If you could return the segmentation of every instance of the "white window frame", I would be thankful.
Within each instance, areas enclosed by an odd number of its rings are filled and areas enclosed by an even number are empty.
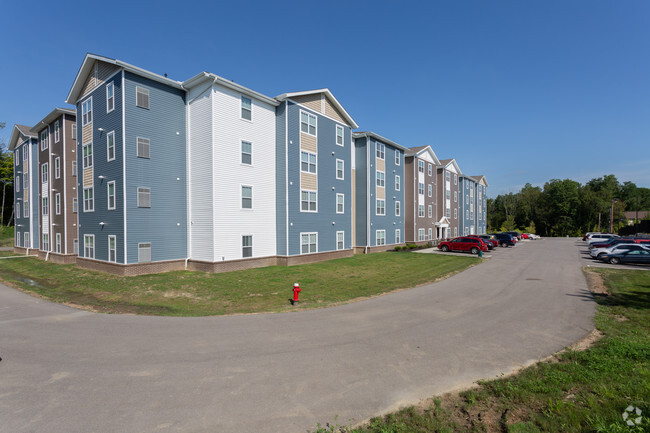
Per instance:
[[[89,234],[84,234],[84,258],[88,258],[93,259],[95,258],[95,236],[94,234],[88,235]]]
[[[241,140],[240,143],[241,157],[240,161],[242,165],[246,165],[249,166],[253,165],[252,156],[252,142],[245,140]],[[246,144],[250,147],[249,152],[245,151],[244,146]],[[244,160],[246,155],[247,156],[248,156],[249,161],[247,162]]]
[[[251,185],[240,185],[240,193],[241,197],[240,204],[240,209],[245,210],[252,210],[253,208],[253,186]],[[250,195],[249,197],[245,196],[245,190],[250,191]],[[245,201],[243,200],[247,200],[250,202],[250,206],[245,206]]]
[[[23,239],[24,243],[23,247],[28,247],[29,245],[30,238],[29,236],[29,232],[25,232],[23,235]]]
[[[142,108],[145,109],[150,109],[150,93],[148,88],[145,88],[140,86],[136,86],[135,90],[136,96],[136,107]],[[144,104],[145,100],[143,99],[140,104],[139,97],[140,94],[144,98],[146,95],[146,107]]]
[[[310,254],[318,252],[318,232],[300,232],[300,254]],[[306,244],[308,251],[304,252],[303,249]],[[314,246],[314,251],[310,250],[312,249],[312,245]],[[307,243],[305,243],[305,236],[307,240]],[[312,238],[313,236],[314,242],[312,243]]]
[[[424,195],[425,193],[424,185],[426,185],[422,182],[418,182],[418,195]]]
[[[93,122],[93,105],[92,96],[87,99],[81,103],[82,109],[82,127],[87,125]]]
[[[454,208],[454,219],[457,219],[458,215],[457,216],[458,211],[457,213],[458,209],[456,208]]]
[[[19,219],[21,216],[21,203],[20,201],[16,201],[15,207],[16,211],[16,219]]]
[[[458,175],[456,174],[454,174],[454,185],[457,185],[458,179]]]
[[[136,207],[141,208],[151,208],[151,187],[137,187]],[[147,202],[148,199],[148,204]]]
[[[424,173],[425,171],[425,166],[424,161],[420,160],[418,160],[418,172]]]
[[[55,175],[55,179],[59,179],[60,177],[60,157],[56,157],[54,160],[54,167]]]
[[[78,199],[79,198],[75,197],[72,199],[73,213],[78,213]]]
[[[20,175],[16,175],[15,184],[15,186],[16,192],[20,192],[21,183],[20,179]]]
[[[395,229],[395,242],[396,244],[400,244],[401,242],[401,229]]]
[[[418,217],[423,218],[425,217],[425,206],[424,204],[420,204],[419,206],[418,204]]]
[[[314,213],[318,212],[318,195],[317,191],[309,190],[300,190],[300,211],[303,212]],[[310,209],[312,202],[314,205],[314,209]],[[305,192],[307,195],[307,200],[304,199]],[[304,204],[307,204],[307,209],[304,209]],[[313,201],[312,199],[313,196]]]
[[[92,186],[83,189],[83,211],[86,212],[94,212],[94,186]],[[88,190],[89,194],[86,193]]]
[[[143,243],[138,243],[138,263],[148,263],[152,262],[152,246],[151,242],[141,242]],[[148,255],[148,259],[147,261],[147,257]]]
[[[75,124],[74,123],[71,127],[71,138],[72,140],[76,140],[77,138],[77,125]]]
[[[345,161],[341,159],[336,159],[336,179],[339,180],[344,180],[345,165]],[[340,165],[340,170],[339,167],[339,163]]]
[[[18,166],[20,164],[19,160],[20,162],[19,155],[20,157],[19,149],[18,149],[16,150],[15,151],[14,160],[15,166]]]
[[[49,233],[43,233],[42,236],[42,246],[41,250],[46,251],[50,251],[50,244]]]
[[[428,206],[427,212],[428,216],[428,218],[432,218],[433,215],[432,214],[433,207],[430,203]]]
[[[336,196],[336,213],[339,214],[344,214],[345,208],[345,195],[342,193],[337,193]]]
[[[318,157],[316,153],[310,152],[305,150],[301,150],[300,157],[300,168],[301,172],[313,174],[318,174]],[[303,164],[306,164],[307,168],[305,171]],[[313,171],[311,170],[313,166]]]
[[[23,161],[27,161],[29,158],[29,147],[25,145],[24,147],[23,145]]]
[[[49,214],[49,197],[45,196],[41,198],[41,211],[42,216],[48,216]]]
[[[427,169],[428,176],[432,176],[432,164],[430,163],[428,163],[428,171]]]
[[[246,258],[253,257],[253,235],[242,235],[242,258]],[[250,243],[248,246],[246,243],[246,238],[250,238]],[[249,255],[246,255],[245,252],[248,248],[250,251]]]
[[[400,175],[395,175],[395,189],[396,191],[400,191],[401,189],[401,179]]]
[[[82,168],[84,169],[89,168],[93,166],[93,147],[92,142],[88,142],[90,143],[83,144],[82,147]]]
[[[60,140],[60,122],[57,120],[54,125],[54,135],[55,143],[58,143]]]
[[[114,84],[115,83],[111,82],[106,85],[106,112],[108,113],[112,112],[115,108],[115,97]]]
[[[116,208],[116,201],[115,186],[116,182],[114,181],[111,181],[107,182],[107,209],[110,210],[115,210]],[[111,185],[113,188],[113,192],[111,195]],[[112,205],[111,202],[111,198],[112,200]]]
[[[401,216],[401,202],[399,201],[395,201],[395,216],[397,217]]]
[[[56,215],[60,215],[61,213],[61,193],[56,193],[55,196],[55,211]]]
[[[385,172],[381,171],[382,170],[377,170],[376,173],[376,186],[379,187],[385,188]]]
[[[242,120],[251,121],[252,123],[252,108],[253,106],[252,102],[252,98],[247,97],[242,95],[240,99],[240,106],[241,108],[240,113],[240,117]],[[245,101],[248,101],[249,108],[245,107]],[[244,114],[244,113],[248,113],[248,119]]]
[[[385,199],[381,199],[377,198],[376,201],[376,216],[385,216]]]
[[[300,129],[301,133],[304,133],[313,136],[317,137],[318,133],[318,121],[317,116],[304,110],[300,110]],[[312,125],[314,129],[314,133],[309,132]],[[303,130],[303,125],[307,125],[306,126],[307,131]],[[305,115],[307,119],[306,122],[302,120]],[[313,120],[314,125],[311,124],[311,120]]]
[[[150,148],[151,146],[150,139],[145,137],[136,137],[136,148],[137,158],[150,159]],[[146,150],[146,156],[145,153],[145,148]],[[142,146],[142,151],[141,149]]]
[[[41,183],[49,183],[49,167],[48,163],[43,163],[41,166]]]
[[[344,128],[340,125],[336,125],[336,144],[342,147],[344,147]],[[339,143],[339,139],[340,137],[340,141]]]
[[[116,235],[108,235],[108,246],[107,244],[108,251],[108,255],[107,257],[109,262],[116,263],[117,261],[117,253],[116,255],[117,247],[117,242]],[[111,240],[113,243],[113,248],[111,248]]]
[[[432,197],[432,184],[428,184],[428,197]]]
[[[29,218],[29,201],[24,201],[23,204],[23,217],[27,218],[28,216]]]
[[[55,236],[55,252],[58,254],[62,253],[61,252],[62,242],[62,238],[61,233],[56,233]]]
[[[376,152],[376,158],[381,160],[385,160],[385,146],[384,144],[379,142],[375,142]]]
[[[426,240],[425,237],[425,229],[423,228],[419,228],[418,231],[418,239],[419,241],[423,241]]]
[[[76,238],[74,239],[73,240],[73,253],[78,255],[79,253],[79,243],[77,238]]]
[[[386,245],[386,234],[385,230],[381,229],[383,230],[376,230],[376,234],[375,245],[378,246],[382,246]]]
[[[336,249],[337,251],[345,249],[345,238],[344,231],[337,231],[336,234]]]
[[[112,131],[107,134],[107,161],[111,161],[115,160],[116,155],[115,146],[115,131]]]
[[[400,151],[396,149],[395,152],[395,165],[400,166],[401,164],[401,153]]]
[[[457,191],[454,191],[454,202],[457,202],[458,195]]]
[[[48,139],[47,129],[44,129],[41,133],[40,137],[41,139],[41,150],[45,150],[48,149],[49,146]]]
[[[432,228],[430,227],[428,228],[428,232],[427,234],[428,240],[432,240],[432,236],[433,236],[432,232]]]

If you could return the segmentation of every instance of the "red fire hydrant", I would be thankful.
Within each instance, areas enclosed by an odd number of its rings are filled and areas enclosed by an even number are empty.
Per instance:
[[[293,306],[298,303],[299,303],[299,293],[301,290],[298,283],[295,283],[293,286],[293,298],[291,302]]]

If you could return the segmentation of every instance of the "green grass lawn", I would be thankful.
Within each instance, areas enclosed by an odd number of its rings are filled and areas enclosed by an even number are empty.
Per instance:
[[[0,226],[0,247],[12,247],[14,244],[14,227]]]
[[[586,351],[569,351],[558,355],[550,361],[537,364],[512,377],[481,382],[478,387],[461,393],[434,398],[430,404],[408,408],[381,418],[375,418],[366,425],[356,429],[334,426],[319,427],[318,432],[332,431],[392,433],[405,432],[509,432],[513,433],[560,432],[624,432],[631,433],[650,432],[650,272],[641,270],[620,270],[602,269],[597,271],[603,278],[609,294],[595,295],[597,303],[596,326],[605,336]],[[642,410],[641,425],[628,426],[621,415],[629,405]],[[637,419],[636,414],[629,418]]]
[[[299,309],[318,308],[424,284],[457,272],[479,262],[478,258],[430,254],[386,252],[352,257],[313,264],[288,267],[277,266],[217,274],[183,271],[133,277],[121,277],[81,269],[73,265],[59,265],[32,258],[8,259],[0,260],[0,278],[9,284],[51,300],[82,306],[101,312],[183,316],[217,315],[289,311]],[[300,304],[291,307],[289,300],[293,294],[292,289],[295,282],[301,285]]]

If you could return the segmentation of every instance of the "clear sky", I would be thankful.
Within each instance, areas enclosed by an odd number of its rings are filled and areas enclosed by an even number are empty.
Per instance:
[[[362,0],[185,2],[113,0],[109,2],[58,2],[8,1],[2,5],[0,88],[0,120],[8,123],[3,133],[6,142],[14,123],[34,125],[65,100],[86,52],[118,59],[180,81],[207,70],[269,96],[328,87],[363,130],[371,130],[407,147],[431,145],[440,159],[455,158],[464,174],[487,175],[489,196],[518,191],[527,181],[538,186],[553,178],[569,178],[582,182],[607,174],[650,188],[650,2],[646,0],[496,0],[368,1]]]

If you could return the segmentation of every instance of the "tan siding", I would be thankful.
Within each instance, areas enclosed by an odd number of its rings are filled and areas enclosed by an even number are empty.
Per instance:
[[[93,168],[91,167],[83,170],[83,187],[89,187],[93,186]]]
[[[83,87],[79,98],[81,99],[82,98],[96,87],[96,81],[94,72],[95,70],[93,65],[93,68],[91,72],[88,76],[86,81]]]
[[[300,96],[290,98],[298,103],[307,107],[317,112],[322,113],[321,93],[314,94]]]
[[[325,104],[325,112],[324,114],[328,116],[345,124],[349,124],[344,119],[344,117],[326,97]]]
[[[97,86],[105,82],[107,78],[108,78],[120,69],[118,66],[109,63],[99,62],[98,71],[98,79]]]
[[[80,99],[105,82],[106,79],[108,78],[120,69],[118,66],[111,64],[103,62],[96,61],[93,65],[92,69],[83,87],[80,95]]]
[[[23,201],[25,202],[29,202],[29,196],[30,196],[29,192],[29,188],[25,188],[23,191]],[[22,215],[21,216],[22,218]]]
[[[317,138],[308,134],[304,133],[300,133],[301,139],[301,143],[300,145],[301,149],[315,153],[317,153],[318,149],[317,148]]]
[[[317,175],[314,174],[301,172],[301,189],[310,190],[316,191],[318,188]]]
[[[92,141],[92,122],[82,127],[82,144],[84,144],[88,143]]]
[[[385,160],[376,158],[376,170],[381,171],[385,173]]]
[[[381,187],[377,187],[376,190],[376,198],[381,199],[385,199],[385,188]]]

